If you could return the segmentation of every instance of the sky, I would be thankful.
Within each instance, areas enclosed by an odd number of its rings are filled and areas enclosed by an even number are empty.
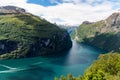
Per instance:
[[[38,16],[41,16],[39,17],[44,18],[52,23],[56,23],[62,25],[71,25],[75,26],[80,25],[83,21],[87,21],[94,22],[105,19],[114,12],[118,11],[119,9],[120,11],[120,0],[0,0],[0,6],[8,6],[6,5],[16,6],[26,9],[26,11]]]

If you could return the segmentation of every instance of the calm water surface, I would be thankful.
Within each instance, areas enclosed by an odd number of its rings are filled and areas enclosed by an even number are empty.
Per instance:
[[[93,61],[96,60],[100,53],[101,54],[105,52],[101,50],[94,47],[89,46],[84,44],[78,43],[75,41],[73,41],[73,46],[70,51],[62,53],[62,54],[66,54],[64,55],[52,56],[42,57],[28,58],[24,59],[10,60],[6,60],[0,61],[0,80],[53,80],[55,76],[60,77],[60,75],[68,75],[66,74],[71,73],[75,76],[82,75],[84,72],[86,68],[88,68]]]

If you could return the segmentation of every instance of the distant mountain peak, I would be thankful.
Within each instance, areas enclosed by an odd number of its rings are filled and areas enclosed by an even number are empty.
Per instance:
[[[14,6],[1,6],[0,9],[0,14],[13,14],[26,13],[26,10],[25,9]]]

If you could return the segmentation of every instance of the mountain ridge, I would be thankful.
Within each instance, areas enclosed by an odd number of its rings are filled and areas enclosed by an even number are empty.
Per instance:
[[[119,45],[120,41],[120,13],[118,12],[116,12],[114,13],[107,18],[107,19],[92,23],[88,24],[81,24],[77,30],[76,33],[77,31],[76,37],[77,35],[77,41],[84,42],[100,48],[105,50],[110,51],[120,52],[120,43]]]

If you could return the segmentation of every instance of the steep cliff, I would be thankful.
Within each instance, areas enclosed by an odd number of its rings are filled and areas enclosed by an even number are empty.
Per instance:
[[[1,12],[0,19],[0,59],[20,58],[25,57],[30,57],[42,55],[58,54],[63,51],[68,49],[71,48],[72,44],[70,37],[66,30],[62,29],[61,29],[55,25],[45,20],[31,14],[26,12],[24,9],[12,6],[6,6],[4,7],[0,7],[0,14]]]
[[[76,37],[78,38],[76,38],[78,41],[85,42],[89,44],[93,45],[105,50],[110,51],[120,52],[120,11],[117,11],[107,18],[107,19],[96,22],[88,23],[87,21],[87,25],[84,21],[83,24],[80,25],[76,32]]]

